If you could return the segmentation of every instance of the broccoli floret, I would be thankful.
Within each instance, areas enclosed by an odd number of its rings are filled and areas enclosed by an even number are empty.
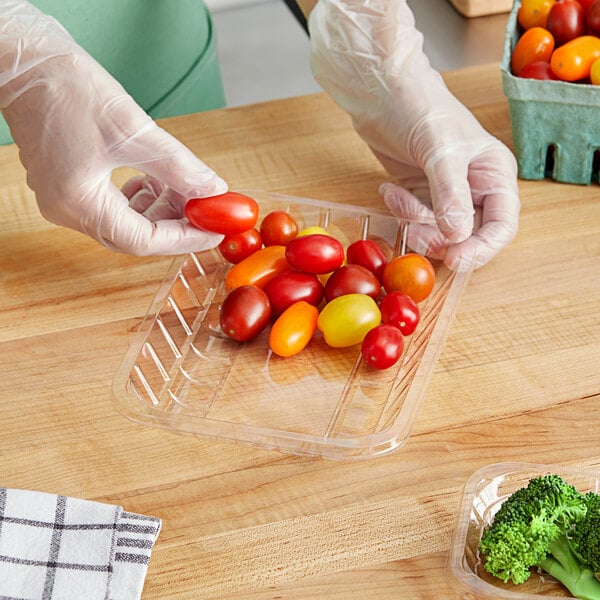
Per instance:
[[[532,567],[539,567],[563,583],[575,597],[587,600],[600,600],[600,582],[594,576],[593,570],[582,563],[572,549],[568,538],[576,529],[576,525],[585,518],[590,499],[557,475],[548,475],[531,479],[526,487],[519,489],[505,500],[495,516],[492,524],[484,530],[479,546],[481,552],[485,559],[485,569],[505,582],[522,583],[530,576]]]
[[[587,509],[585,517],[577,521],[570,535],[570,540],[572,548],[581,561],[589,566],[600,580],[600,495],[590,492],[585,497]]]

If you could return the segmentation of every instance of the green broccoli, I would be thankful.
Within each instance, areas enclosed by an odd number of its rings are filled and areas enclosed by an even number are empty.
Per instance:
[[[530,576],[532,567],[539,567],[563,583],[574,597],[586,600],[600,600],[600,581],[594,576],[594,569],[581,559],[585,549],[589,550],[588,540],[593,539],[596,558],[600,567],[600,533],[592,521],[586,526],[588,506],[597,506],[595,519],[600,519],[600,500],[595,505],[590,494],[583,494],[557,475],[548,475],[531,479],[526,487],[519,489],[505,500],[495,516],[492,524],[485,529],[479,544],[480,551],[485,558],[485,569],[505,582],[522,583]],[[576,554],[569,540],[579,528],[579,541]]]
[[[585,518],[578,520],[573,529],[569,537],[570,544],[575,553],[581,561],[590,567],[598,579],[600,579],[600,495],[596,493],[591,492],[585,495],[587,509]]]

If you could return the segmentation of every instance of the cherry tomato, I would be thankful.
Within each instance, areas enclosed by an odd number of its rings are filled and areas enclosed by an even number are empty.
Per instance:
[[[294,218],[287,212],[283,210],[277,210],[269,213],[263,218],[260,227],[260,232],[264,246],[277,245],[281,245],[285,246],[288,242],[296,237],[298,233],[298,226]]]
[[[230,268],[225,277],[225,286],[228,291],[243,285],[254,285],[263,288],[267,282],[278,274],[291,268],[285,257],[285,246],[267,246],[251,254],[241,261]]]
[[[221,306],[220,317],[221,330],[231,339],[242,342],[252,340],[266,327],[270,320],[271,312],[269,299],[263,290],[253,285],[244,285],[233,290],[226,296]]]
[[[587,15],[587,10],[588,10],[590,6],[595,0],[577,0],[582,6],[584,10],[584,11]]]
[[[587,33],[593,35],[600,36],[600,0],[594,0],[587,9],[586,14]]]
[[[414,300],[409,296],[400,292],[391,292],[382,298],[380,302],[380,309],[382,317],[382,322],[397,327],[403,335],[407,336],[412,334],[415,330],[420,320],[420,312],[418,306]]]
[[[558,80],[558,77],[554,73],[549,62],[543,61],[535,61],[525,66],[521,71],[519,77],[524,78],[542,80]]]
[[[299,236],[289,242],[286,247],[285,255],[288,262],[292,267],[298,270],[310,273],[321,274],[332,272],[342,264],[344,260],[344,249],[342,244],[335,238],[331,236],[317,233]]]
[[[314,234],[331,235],[326,229],[320,226],[311,226],[301,230],[298,234],[298,236],[302,236],[307,235]]]
[[[270,300],[273,314],[277,316],[294,303],[302,300],[315,306],[319,305],[323,298],[324,290],[319,278],[315,274],[289,270],[276,275],[263,288]]]
[[[319,313],[317,307],[304,301],[299,301],[288,307],[276,320],[271,329],[269,337],[269,345],[272,352],[282,357],[288,357],[296,354],[305,348],[312,338],[316,329]]]
[[[541,61],[549,62],[555,46],[554,39],[551,33],[546,29],[539,27],[534,27],[524,32],[517,42],[513,50],[511,57],[511,70],[514,75],[519,76],[524,68],[529,64],[534,62]]]
[[[580,3],[576,0],[557,0],[557,2],[552,6],[548,15],[547,28],[553,36],[557,47],[562,45],[567,42],[585,34],[586,26],[584,9]]]
[[[433,289],[435,284],[435,271],[430,261],[425,257],[416,253],[409,253],[397,257],[388,262],[384,270],[382,281],[385,289],[388,293],[396,291],[405,293],[411,297],[417,303],[427,298]]]
[[[258,217],[259,207],[255,200],[245,195],[234,192],[228,192],[216,196],[201,198],[193,198],[187,201],[184,211],[189,222],[196,227],[213,232],[225,234],[240,233],[255,227]]]
[[[365,362],[375,368],[381,370],[387,369],[397,362],[401,356],[404,348],[404,341],[401,331],[394,326],[387,324],[381,324],[367,332],[362,342],[361,349],[362,356]]]
[[[385,254],[380,246],[373,240],[366,239],[364,240],[357,240],[348,245],[346,251],[347,263],[360,265],[366,268],[370,271],[381,281],[383,270],[387,261]]]
[[[240,233],[229,234],[225,235],[223,239],[218,246],[219,250],[224,259],[233,264],[236,264],[262,247],[262,242],[260,234],[256,228],[251,229]]]
[[[550,64],[553,71],[558,78],[562,80],[572,82],[584,79],[589,77],[592,64],[596,58],[600,57],[600,38],[586,35],[574,39],[561,46],[555,50],[551,58]]]
[[[593,85],[600,85],[600,57],[592,63],[590,70],[590,80]]]
[[[378,306],[374,299],[364,294],[347,294],[338,297],[326,304],[319,314],[317,325],[322,334],[325,341],[329,346],[339,348],[346,347],[361,343],[366,333],[381,322],[381,314]]]
[[[352,293],[361,293],[366,294],[375,299],[379,297],[381,290],[381,285],[379,280],[369,269],[357,264],[347,264],[336,269],[328,278],[325,285],[324,292],[325,298],[328,302],[341,295]]]
[[[526,30],[537,26],[547,28],[547,21],[549,12],[556,0],[523,0],[523,1],[517,12],[517,20],[520,26]]]

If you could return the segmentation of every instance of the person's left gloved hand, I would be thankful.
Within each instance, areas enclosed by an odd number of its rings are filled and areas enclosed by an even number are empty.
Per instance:
[[[227,184],[184,145],[157,125],[110,74],[77,44],[58,22],[24,0],[0,0],[0,106],[20,152],[20,158],[27,171],[27,183],[35,193],[40,211],[49,221],[84,233],[113,250],[135,255],[176,254],[203,250],[217,245],[223,236],[196,229],[184,219],[184,205],[189,197],[218,195],[227,191]],[[112,181],[113,171],[120,167],[130,167],[143,174],[126,183],[121,191]]]
[[[414,18],[405,0],[319,0],[309,16],[313,75],[324,89],[352,118],[355,129],[387,170],[399,182],[383,184],[380,191],[391,212],[399,217],[426,221],[424,225],[409,228],[410,242],[413,249],[434,258],[442,258],[450,268],[456,268],[462,257],[475,258],[475,268],[485,264],[500,252],[514,237],[517,231],[520,206],[516,161],[507,147],[483,129],[471,112],[451,94],[440,75],[430,65],[422,50],[422,37],[415,27]]]

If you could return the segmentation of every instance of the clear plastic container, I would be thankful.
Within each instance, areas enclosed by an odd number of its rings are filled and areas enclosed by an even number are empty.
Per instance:
[[[504,500],[519,488],[525,487],[531,478],[552,474],[560,475],[563,479],[584,493],[592,491],[600,494],[600,472],[592,469],[528,463],[497,463],[485,467],[475,472],[466,482],[449,555],[449,567],[453,574],[455,586],[463,599],[470,600],[532,600],[551,597],[572,598],[569,592],[558,582],[548,574],[534,571],[527,581],[521,584],[504,583],[487,572],[483,567],[478,547],[484,528],[492,522],[495,515]]]
[[[131,344],[113,383],[113,396],[118,410],[134,421],[179,432],[241,443],[296,454],[306,454],[336,459],[363,459],[387,454],[405,444],[460,298],[472,272],[472,261],[465,259],[454,272],[435,261],[436,285],[430,297],[420,304],[421,320],[417,329],[406,341],[403,357],[394,367],[380,372],[362,363],[359,345],[343,349],[329,348],[317,333],[306,349],[294,356],[284,359],[269,352],[267,330],[252,341],[241,344],[225,337],[219,329],[219,306],[225,296],[224,277],[229,266],[216,249],[175,259]],[[410,249],[409,240],[421,223],[400,221],[383,211],[250,190],[246,192],[259,202],[261,217],[275,209],[286,209],[295,217],[301,229],[311,226],[324,227],[346,245],[359,238],[376,239],[391,257]]]

